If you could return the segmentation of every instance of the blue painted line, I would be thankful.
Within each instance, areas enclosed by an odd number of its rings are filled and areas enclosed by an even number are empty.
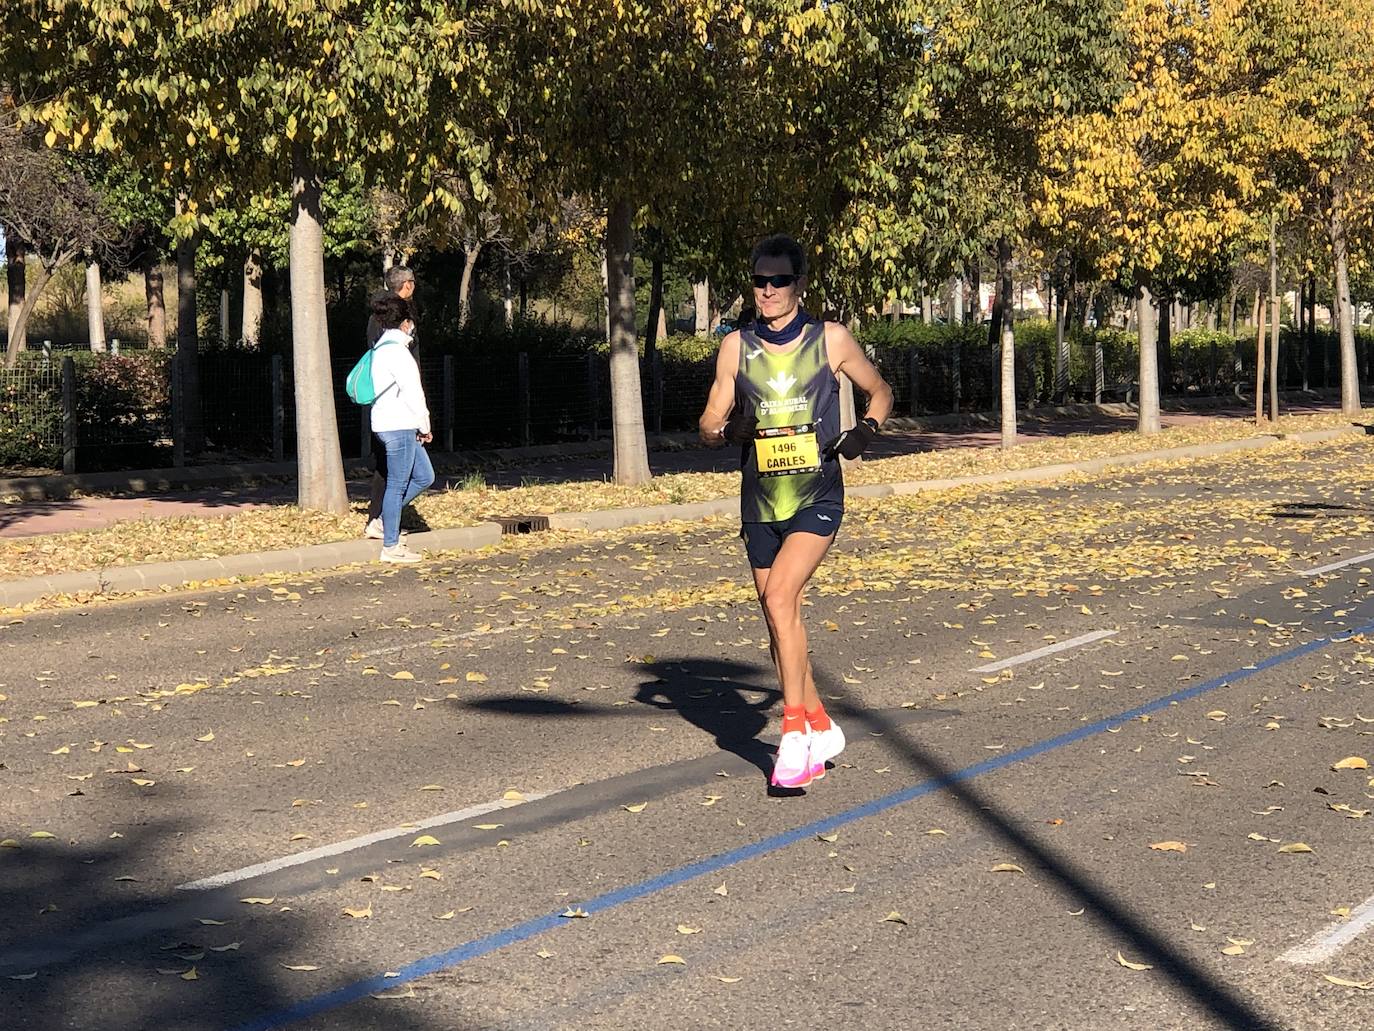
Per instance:
[[[1002,756],[994,757],[938,778],[932,778],[832,816],[815,821],[746,846],[673,869],[652,878],[605,893],[581,904],[589,917],[781,849],[923,797],[951,784],[970,780],[1089,738],[1126,722],[1194,698],[1359,635],[1374,632],[1374,623],[1327,638],[1321,638],[1096,722],[1081,725],[1072,730]],[[487,955],[576,921],[557,914],[546,914],[404,965],[391,977],[378,975],[306,1000],[236,1027],[232,1031],[271,1031]]]

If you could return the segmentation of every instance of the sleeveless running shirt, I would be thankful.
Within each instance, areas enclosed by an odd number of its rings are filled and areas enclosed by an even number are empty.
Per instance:
[[[745,522],[776,522],[788,520],[801,510],[819,503],[843,504],[844,491],[839,458],[822,459],[820,449],[840,434],[839,384],[828,362],[824,321],[813,321],[804,327],[798,340],[784,353],[770,353],[752,329],[741,329],[740,365],[736,377],[736,409],[754,413],[758,420],[756,438],[742,448],[741,520]]]

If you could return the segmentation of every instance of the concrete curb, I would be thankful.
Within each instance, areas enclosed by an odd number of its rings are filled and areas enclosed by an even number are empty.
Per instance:
[[[379,545],[376,541],[354,540],[279,551],[98,570],[0,582],[0,607],[15,607],[57,594],[101,594],[176,587],[189,583],[226,578],[307,571],[375,561]],[[1312,443],[1366,435],[1362,426],[1259,436],[1215,443],[1126,454],[1010,471],[933,480],[863,485],[846,488],[847,496],[877,498],[1008,482],[1047,481],[1078,473],[1128,467],[1155,461],[1184,460],[1268,447],[1285,440]],[[550,529],[596,531],[682,520],[691,521],[723,517],[738,519],[738,495],[706,501],[609,510],[552,514],[548,517]],[[410,541],[415,548],[432,551],[475,550],[500,542],[501,525],[489,522],[470,527],[411,534]]]
[[[188,583],[245,576],[309,571],[357,563],[373,563],[377,558],[380,543],[370,540],[354,540],[277,551],[94,570],[0,583],[0,607],[14,607],[57,594],[84,594],[95,595],[183,586]],[[482,523],[472,527],[448,529],[412,534],[409,539],[412,548],[429,551],[474,550],[496,544],[502,536],[498,523]]]

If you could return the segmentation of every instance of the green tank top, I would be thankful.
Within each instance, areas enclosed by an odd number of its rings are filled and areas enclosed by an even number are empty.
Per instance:
[[[742,447],[741,519],[745,522],[776,522],[788,520],[801,510],[822,503],[843,505],[844,491],[839,458],[823,459],[819,450],[840,434],[839,385],[828,361],[824,323],[816,320],[803,328],[799,340],[784,353],[772,353],[750,329],[741,330],[740,360],[736,378],[736,410],[754,413],[759,422],[755,439]]]

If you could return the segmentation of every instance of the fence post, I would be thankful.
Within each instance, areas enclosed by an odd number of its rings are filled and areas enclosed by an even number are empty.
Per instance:
[[[456,420],[454,360],[452,355],[445,355],[443,359],[442,378],[442,389],[444,422],[443,449],[451,454],[455,449],[455,430]]]
[[[909,388],[910,392],[909,403],[909,413],[912,418],[916,417],[919,411],[918,398],[918,371],[919,361],[917,349],[913,349],[908,359]]]
[[[586,356],[586,376],[590,411],[589,428],[589,440],[595,441],[599,439],[599,414],[600,410],[599,395],[599,379],[596,359],[596,355],[593,353]]]
[[[52,341],[48,339],[42,340],[42,347],[43,361],[46,367],[51,361],[52,357]]]
[[[281,356],[274,354],[270,360],[271,395],[272,413],[271,417],[272,429],[272,454],[274,463],[284,462],[284,402],[283,365]]]
[[[1209,359],[1209,365],[1211,392],[1212,396],[1216,396],[1218,392],[1218,356],[1216,339],[1210,340]]]
[[[75,364],[72,357],[68,356],[63,359],[62,368],[62,416],[63,438],[63,473],[70,475],[76,472],[77,425],[76,412],[76,379]]]
[[[1094,404],[1101,405],[1104,388],[1104,378],[1105,374],[1103,349],[1100,337],[1095,332],[1094,337]]]
[[[179,468],[185,466],[186,414],[182,386],[182,361],[177,353],[173,352],[168,363],[172,409],[173,466]]]
[[[113,356],[118,357],[120,352],[120,342],[118,338],[112,338],[110,342],[110,352]]]
[[[661,353],[655,350],[650,370],[653,407],[652,429],[656,433],[661,433],[663,426],[664,386],[664,374]]]
[[[952,397],[951,410],[952,414],[957,414],[961,411],[962,390],[961,343],[956,331],[952,339],[952,351],[951,374]]]
[[[1234,355],[1234,378],[1233,389],[1235,397],[1239,399],[1243,399],[1241,388],[1243,369],[1242,364],[1241,343],[1239,338],[1236,338],[1233,343]]]
[[[517,378],[520,439],[522,446],[528,446],[532,443],[531,422],[531,411],[529,357],[527,352],[519,352],[518,357]]]

